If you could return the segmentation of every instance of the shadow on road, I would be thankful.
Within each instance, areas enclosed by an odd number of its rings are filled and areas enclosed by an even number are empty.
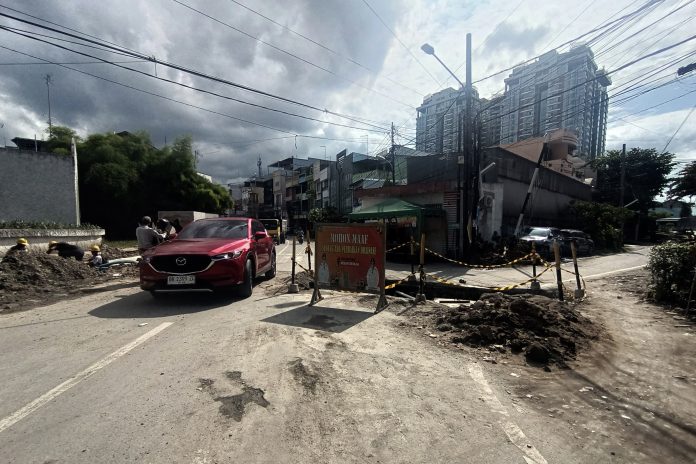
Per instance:
[[[124,297],[96,308],[89,312],[90,315],[101,318],[153,318],[194,313],[228,305],[235,300],[228,295],[224,295],[201,293],[168,294],[162,295],[155,300],[148,292],[140,292]]]
[[[319,330],[336,333],[342,332],[362,322],[372,316],[374,312],[358,311],[327,307],[310,307],[305,305],[261,320],[265,322]]]

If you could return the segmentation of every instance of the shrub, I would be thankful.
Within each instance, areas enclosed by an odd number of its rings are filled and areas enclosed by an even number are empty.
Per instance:
[[[577,201],[571,203],[570,212],[571,224],[576,228],[583,230],[591,236],[595,243],[596,248],[616,250],[623,246],[623,239],[621,230],[622,220],[625,220],[628,214],[626,210],[604,203]]]
[[[666,242],[655,246],[651,249],[647,268],[651,272],[653,284],[653,296],[656,301],[686,305],[689,295],[694,270],[696,266],[696,245],[688,243]]]
[[[78,229],[87,230],[100,229],[101,227],[87,223],[83,223],[79,225],[58,223],[59,222],[43,221],[35,221],[13,220],[11,221],[0,221],[0,229],[38,229],[42,230],[53,229]]]

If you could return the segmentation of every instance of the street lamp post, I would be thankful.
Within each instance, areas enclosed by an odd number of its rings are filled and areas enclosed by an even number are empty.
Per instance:
[[[471,63],[471,34],[467,32],[466,39],[466,83],[465,85],[435,53],[434,47],[427,43],[420,46],[423,52],[434,57],[460,85],[465,90],[466,104],[465,115],[463,123],[464,127],[459,126],[460,138],[464,154],[458,153],[458,181],[459,203],[458,213],[459,219],[459,239],[460,257],[464,257],[465,244],[464,233],[470,221],[471,212],[468,209],[470,184],[470,168],[473,138],[471,132],[472,90]],[[474,171],[478,173],[478,166],[476,166]],[[462,175],[462,165],[464,168],[464,174]],[[464,179],[464,186],[462,186],[462,179]]]

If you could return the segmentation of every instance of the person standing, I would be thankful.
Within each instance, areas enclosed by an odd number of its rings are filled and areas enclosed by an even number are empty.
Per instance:
[[[146,251],[160,243],[164,238],[164,234],[161,234],[151,227],[152,221],[149,216],[143,216],[139,223],[139,227],[136,228],[136,236],[138,244],[138,250],[141,255]]]
[[[56,251],[60,257],[67,258],[74,258],[78,261],[82,261],[85,253],[79,246],[70,244],[65,242],[50,241],[49,246],[47,253],[50,254],[54,251]]]

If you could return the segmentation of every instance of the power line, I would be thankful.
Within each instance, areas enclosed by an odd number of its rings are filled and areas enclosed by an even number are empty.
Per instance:
[[[282,110],[250,102],[211,91],[191,86],[187,84],[151,74],[132,68],[126,66],[116,65],[117,67],[134,72],[147,77],[179,86],[191,90],[247,105],[261,109],[313,121],[347,128],[372,132],[383,132],[384,128],[377,127],[377,129],[364,128],[343,124],[323,120]],[[57,44],[53,44],[48,41],[10,30],[10,32],[16,33],[24,37],[46,43],[68,51],[92,58],[100,59],[100,58],[81,52],[67,48]],[[0,26],[0,30],[9,30],[4,26]],[[102,60],[106,63],[113,64],[107,60]],[[362,123],[368,125],[372,124]]]
[[[65,68],[73,71],[82,74],[129,89],[145,94],[207,112],[249,124],[284,133],[291,134],[292,137],[297,137],[344,142],[352,142],[355,140],[349,139],[341,139],[317,136],[299,134],[286,130],[259,123],[234,116],[182,101],[153,92],[142,89],[107,78],[65,65],[54,62],[26,53],[4,46],[0,45],[0,48],[7,50]]]
[[[346,115],[317,107],[313,105],[305,103],[258,89],[204,73],[187,67],[166,61],[158,60],[153,56],[148,56],[142,53],[125,48],[97,38],[96,40],[83,37],[30,21],[3,13],[0,13],[0,17],[4,17],[28,24],[39,28],[44,29],[94,44],[115,52],[138,58],[205,79],[231,86],[246,91],[288,103],[307,108],[324,113],[330,114],[357,122],[362,122],[359,118]],[[86,34],[82,34],[88,37],[92,37]],[[0,7],[4,7],[1,3]]]
[[[5,63],[0,63],[0,66],[11,66],[34,65],[44,65],[49,64],[42,62],[9,62]],[[80,61],[78,62],[60,62],[55,64],[74,65],[100,64],[108,64],[101,61]],[[122,64],[135,63],[143,63],[148,61],[142,60],[128,60],[124,61],[114,61],[114,63]]]
[[[363,85],[350,79],[346,78],[331,70],[299,56],[295,54],[261,39],[234,26],[218,19],[179,0],[171,0],[174,2],[211,20],[227,27],[260,43],[320,70],[330,74],[342,80],[374,93],[380,96],[407,107],[416,109],[412,105],[403,102],[388,95]]]
[[[432,74],[430,72],[405,44],[399,38],[395,33],[386,23],[367,1],[368,0],[363,0],[363,2],[377,18],[382,24],[392,35],[401,45],[429,76],[434,80],[437,85],[441,87],[442,85],[436,77]]]
[[[313,39],[284,25],[265,15],[243,4],[236,0],[228,0],[231,2],[272,23],[297,36],[333,54],[359,67],[368,71],[373,74],[377,75],[377,72],[352,58],[344,55]],[[393,83],[422,96],[424,95],[416,90],[386,76],[379,76]]]
[[[694,105],[685,117],[684,119],[674,133],[669,139],[662,151],[662,153],[666,152],[667,149],[670,144],[677,134],[681,129],[694,111],[695,109],[696,111],[696,105]]]
[[[555,48],[556,50],[573,43],[593,33],[610,27],[617,23],[631,18],[640,12],[656,3],[660,3],[666,0],[650,0],[638,9],[606,24],[598,26],[593,29],[567,41]],[[478,83],[514,69],[518,67],[529,63],[539,58],[542,55],[537,55],[510,67],[508,67],[474,81],[473,83]]]

